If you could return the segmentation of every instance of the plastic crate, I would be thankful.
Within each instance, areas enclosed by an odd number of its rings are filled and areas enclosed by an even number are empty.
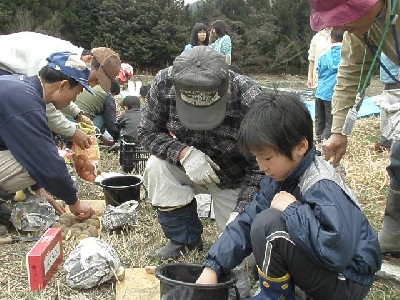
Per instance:
[[[122,136],[120,142],[120,153],[119,162],[123,170],[123,172],[128,173],[132,172],[135,174],[143,174],[147,161],[150,156],[150,152],[139,146],[135,143],[135,139],[131,137],[127,136]]]

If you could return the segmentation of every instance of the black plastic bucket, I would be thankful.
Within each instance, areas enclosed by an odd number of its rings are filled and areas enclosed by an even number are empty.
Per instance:
[[[111,177],[104,179],[100,182],[100,187],[102,185],[106,204],[109,205],[118,206],[125,202],[131,200],[140,201],[140,186],[142,185],[143,181],[142,177],[134,175],[123,175],[121,176],[117,176]]]
[[[160,300],[176,300],[180,299],[191,300],[227,300],[230,292],[230,288],[234,287],[236,290],[236,295],[239,299],[235,284],[237,280],[234,274],[231,272],[221,277],[218,284],[214,285],[201,285],[195,283],[202,271],[202,266],[197,264],[173,263],[162,265],[156,268],[155,276],[160,280]]]

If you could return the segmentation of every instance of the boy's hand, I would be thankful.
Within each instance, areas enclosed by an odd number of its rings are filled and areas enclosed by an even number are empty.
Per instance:
[[[202,272],[199,278],[197,279],[196,284],[205,284],[203,285],[210,284],[216,284],[218,283],[218,279],[217,275],[215,271],[208,267],[205,267]]]
[[[291,194],[285,191],[281,191],[274,196],[272,201],[271,204],[271,208],[274,208],[280,211],[284,211],[288,205],[289,206],[292,203],[296,201],[296,198]]]

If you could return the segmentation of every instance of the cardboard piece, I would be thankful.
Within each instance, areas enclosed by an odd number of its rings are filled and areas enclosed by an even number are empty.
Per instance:
[[[36,243],[27,254],[26,261],[30,289],[34,291],[43,289],[56,271],[63,259],[63,249],[61,232],[61,228],[49,228]]]
[[[116,283],[116,300],[128,300],[132,299],[139,300],[160,300],[160,285],[159,281],[154,274],[151,274],[146,271],[145,268],[129,268],[125,270],[125,276],[124,280]]]

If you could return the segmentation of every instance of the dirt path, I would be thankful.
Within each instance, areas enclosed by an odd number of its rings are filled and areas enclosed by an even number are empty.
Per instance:
[[[262,85],[269,88],[288,88],[296,90],[308,90],[306,85],[307,81],[307,76],[291,75],[255,75],[253,76],[249,76]],[[378,76],[373,76],[371,82],[370,86],[366,89],[366,96],[371,96],[380,94],[382,91],[383,85],[380,81]]]

